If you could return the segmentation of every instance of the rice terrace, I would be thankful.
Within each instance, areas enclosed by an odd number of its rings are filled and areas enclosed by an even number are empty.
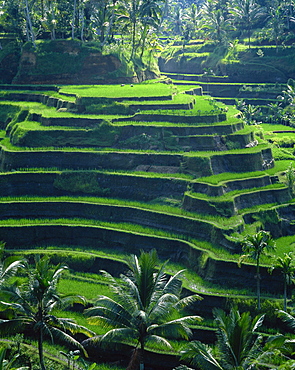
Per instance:
[[[22,6],[12,0],[3,0],[0,6],[0,369],[71,370],[188,370],[193,369],[232,370],[292,370],[295,365],[294,349],[295,207],[295,178],[294,155],[295,132],[294,3],[278,1],[273,5],[266,1],[236,0],[230,5],[223,1],[174,1],[128,0],[108,1],[24,1]],[[248,22],[242,12],[247,5],[253,19]]]

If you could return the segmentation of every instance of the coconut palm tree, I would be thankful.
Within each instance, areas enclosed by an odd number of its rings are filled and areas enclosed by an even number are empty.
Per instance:
[[[39,361],[41,370],[45,370],[43,351],[43,343],[45,335],[53,340],[55,338],[59,339],[79,348],[86,354],[84,349],[79,342],[72,337],[69,333],[83,333],[88,336],[92,336],[94,333],[82,326],[76,324],[73,320],[57,317],[53,314],[53,310],[59,308],[64,308],[74,303],[80,303],[84,304],[84,298],[80,296],[62,296],[57,293],[57,284],[61,276],[68,267],[60,265],[53,267],[50,264],[49,258],[45,256],[42,258],[36,257],[35,267],[32,271],[27,267],[28,280],[21,286],[14,285],[7,287],[3,287],[0,292],[0,308],[5,310],[9,313],[7,318],[0,320],[0,334],[6,334],[17,333],[29,330],[35,332],[38,340]]]
[[[253,235],[247,235],[242,244],[242,249],[246,254],[241,256],[239,262],[240,263],[245,259],[253,259],[256,263],[256,269],[257,291],[257,299],[258,303],[257,306],[259,311],[261,307],[260,286],[261,275],[260,277],[260,261],[261,255],[265,254],[266,252],[275,249],[275,243],[270,234],[271,233],[261,230],[259,232]]]
[[[160,25],[161,17],[161,9],[159,4],[159,0],[146,0],[141,4],[140,9],[140,17],[143,27],[142,29],[140,38],[139,43],[141,46],[141,50],[140,57],[141,59],[145,50],[145,49],[148,32],[151,29],[156,29]]]
[[[219,42],[221,42],[228,37],[228,33],[232,28],[230,21],[230,19],[225,18],[224,14],[222,9],[216,7],[212,1],[207,0],[204,4],[202,9],[204,14],[204,22],[203,29],[205,29],[208,35]]]
[[[186,345],[182,352],[182,360],[186,360],[191,364],[201,369],[220,370],[228,369],[235,370],[247,370],[253,369],[253,361],[262,353],[261,338],[256,332],[263,322],[264,315],[259,315],[252,319],[249,312],[240,313],[236,308],[232,308],[229,314],[220,309],[214,309],[213,313],[217,330],[216,354],[209,346],[197,341],[193,341]]]
[[[270,269],[270,273],[271,272],[275,269],[279,270],[282,273],[284,281],[284,311],[288,310],[287,309],[287,285],[291,285],[293,282],[294,275],[295,271],[295,267],[293,254],[291,252],[289,253],[284,253],[283,257],[277,257],[274,264]]]
[[[260,18],[266,14],[265,9],[258,4],[255,0],[236,0],[233,6],[230,11],[233,16],[235,21],[239,26],[243,30],[247,30],[248,41],[248,45],[250,49],[250,42],[251,30],[253,29],[254,25]]]
[[[102,272],[107,279],[115,295],[113,299],[105,296],[99,296],[96,305],[85,312],[91,324],[101,324],[111,329],[100,338],[100,342],[127,342],[135,341],[136,345],[135,353],[140,357],[141,369],[144,369],[144,351],[147,343],[155,343],[171,348],[168,338],[189,338],[191,334],[190,325],[200,320],[200,316],[188,316],[182,317],[179,313],[181,309],[201,297],[194,295],[180,299],[182,287],[180,278],[183,270],[168,278],[164,271],[166,263],[162,264],[157,271],[158,261],[157,254],[155,250],[149,252],[142,252],[139,258],[133,254],[128,261],[129,273],[121,276],[119,281],[115,280],[113,276],[106,272]]]
[[[284,16],[283,12],[282,7],[279,6],[279,2],[274,2],[273,6],[270,7],[269,12],[269,20],[267,25],[269,26],[272,40],[274,40],[276,45],[276,53],[278,53],[278,45],[281,38],[283,37],[285,28],[284,20]]]

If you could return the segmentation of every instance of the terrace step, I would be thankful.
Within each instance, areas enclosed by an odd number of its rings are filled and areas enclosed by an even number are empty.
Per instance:
[[[275,90],[272,92],[271,87],[277,87],[276,84],[268,84],[271,88],[264,90],[260,91],[257,88],[261,87],[261,84],[249,83],[245,82],[233,83],[227,82],[225,77],[211,76],[206,76],[190,74],[172,73],[166,74],[170,78],[181,81],[188,81],[187,84],[192,85],[192,80],[196,84],[202,87],[204,94],[209,94],[215,98],[218,101],[231,105],[236,104],[236,99],[243,99],[247,104],[258,105],[266,105],[273,101],[275,102],[278,95],[280,95],[280,92]],[[184,85],[184,83],[173,82],[177,85]],[[244,89],[245,86],[250,86],[249,90]]]
[[[249,210],[243,215],[244,222],[247,224],[251,224],[259,220],[262,224],[265,230],[271,230],[272,234],[274,238],[279,238],[283,236],[289,236],[295,234],[295,207],[294,202],[290,204],[280,204],[276,205],[272,204],[264,204],[264,208],[258,211],[256,207],[253,211]]]
[[[210,197],[208,200],[201,197],[196,193],[186,193],[184,197],[183,207],[186,211],[195,212],[200,212],[206,214],[217,215],[225,217],[230,217],[236,215],[240,210],[258,205],[270,203],[276,203],[280,204],[289,202],[292,198],[288,187],[269,189],[263,187],[258,190],[255,190],[234,195],[232,199],[224,200],[220,199],[217,197]]]
[[[22,91],[26,90],[30,91],[56,91],[56,93],[59,89],[60,88],[55,85],[28,85],[20,84],[22,85],[14,84],[0,84],[0,90],[18,90]]]
[[[135,171],[138,166],[156,166],[165,173],[166,167],[177,167],[180,172],[191,173],[197,176],[208,176],[215,174],[226,172],[247,172],[260,171],[264,169],[264,163],[268,161],[270,167],[273,166],[271,149],[257,147],[256,151],[250,152],[247,151],[234,153],[213,152],[204,156],[203,153],[194,152],[186,154],[165,154],[156,152],[140,153],[142,152],[104,151],[87,151],[77,150],[73,151],[67,150],[62,151],[58,150],[47,150],[11,151],[2,146],[0,154],[0,169],[3,171],[17,170],[25,168],[48,168],[49,163],[51,168],[80,170],[85,169],[106,169]]]
[[[141,201],[151,201],[163,197],[175,199],[181,199],[191,180],[181,179],[176,177],[163,177],[149,176],[127,173],[126,174],[89,171],[68,171],[64,172],[56,171],[47,172],[43,171],[37,172],[26,172],[13,172],[0,174],[1,197],[12,196],[12,197],[21,196],[40,196],[44,197],[57,196],[91,196],[108,197],[126,199]]]
[[[201,193],[206,194],[209,196],[220,196],[226,193],[231,191],[245,189],[258,188],[270,185],[276,181],[269,175],[265,174],[265,175],[259,177],[247,178],[232,180],[224,181],[218,185],[214,185],[204,182],[197,181],[192,181],[190,185],[192,191],[196,193]]]
[[[26,219],[32,220],[37,219],[48,219],[49,224],[51,219],[69,219],[68,223],[72,223],[71,219],[79,219],[81,224],[86,224],[90,220],[97,220],[99,228],[107,228],[120,229],[120,223],[138,225],[156,230],[161,230],[167,233],[175,236],[179,239],[188,238],[203,240],[213,243],[217,240],[223,245],[230,250],[234,247],[227,239],[226,236],[234,232],[241,232],[243,229],[241,225],[222,229],[211,222],[186,216],[176,215],[136,207],[107,204],[91,203],[80,199],[79,201],[67,201],[43,200],[34,201],[12,201],[4,202],[0,201],[0,220],[13,219],[17,220]],[[99,222],[111,223],[107,226],[99,225]],[[133,233],[132,228],[127,232]]]
[[[101,124],[96,120],[78,119],[77,117],[75,121],[78,125],[83,124],[97,126],[94,128],[85,128],[81,129],[69,128],[53,128],[55,126],[43,127],[36,122],[30,121],[15,123],[9,134],[10,142],[14,145],[28,147],[69,147],[94,148],[107,147],[131,149],[149,149],[165,151],[177,150],[190,151],[213,151],[228,150],[227,145],[235,145],[237,149],[245,147],[250,143],[254,141],[254,136],[252,131],[243,133],[230,133],[241,126],[239,124],[233,125],[226,125],[211,127],[211,131],[220,131],[220,135],[215,132],[211,135],[203,133],[208,131],[207,126],[201,127],[191,127],[135,125],[125,125]],[[73,124],[74,120],[67,119],[68,124]],[[197,132],[201,133],[201,135],[193,134]],[[229,130],[229,134],[225,133]]]
[[[256,266],[244,263],[241,269],[235,261],[228,261],[217,259],[207,256],[206,263],[202,263],[202,256],[206,255],[206,251],[198,248],[197,243],[193,244],[187,241],[156,236],[151,236],[111,229],[106,229],[96,226],[62,224],[38,224],[33,225],[28,222],[24,225],[20,220],[17,226],[0,225],[0,239],[5,240],[7,249],[32,249],[32,247],[61,246],[67,245],[81,247],[85,249],[90,248],[119,250],[127,254],[136,253],[140,250],[148,250],[155,248],[158,252],[159,257],[164,260],[168,259],[173,262],[180,262],[185,266],[198,274],[205,280],[224,288],[249,289],[249,276],[255,276]],[[282,281],[281,273],[275,273],[270,276],[267,267],[261,266],[261,287],[264,292],[276,292],[281,291]],[[220,245],[218,239],[215,241]]]
[[[8,101],[18,101],[25,102],[23,101],[40,103],[46,105],[50,107],[54,107],[57,109],[63,108],[72,109],[77,109],[77,107],[75,103],[71,101],[65,100],[58,98],[56,98],[46,94],[46,93],[42,94],[30,92],[10,92],[2,96],[1,95],[1,100]],[[56,91],[58,90],[54,90],[52,91]]]
[[[130,121],[130,120],[148,122],[169,122],[174,123],[197,124],[212,124],[220,122],[226,121],[227,118],[226,113],[213,114],[207,115],[189,115],[183,116],[185,115],[170,114],[172,113],[166,114],[156,114],[158,113],[153,114],[136,113],[132,117],[122,118],[118,119],[119,122]]]

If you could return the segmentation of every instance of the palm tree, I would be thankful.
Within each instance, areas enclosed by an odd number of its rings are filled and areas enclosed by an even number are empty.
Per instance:
[[[222,9],[216,7],[213,2],[208,0],[203,4],[204,20],[204,24],[203,28],[207,30],[208,35],[219,42],[221,42],[227,38],[228,32],[231,28],[230,20],[225,18]]]
[[[161,19],[161,9],[159,5],[159,0],[145,0],[141,5],[139,10],[140,14],[140,18],[143,26],[141,33],[139,44],[141,45],[141,49],[140,58],[142,58],[145,48],[148,32],[150,28],[154,28],[155,29],[159,27]]]
[[[236,0],[233,7],[232,7],[230,12],[234,17],[236,21],[240,25],[241,29],[246,29],[248,36],[248,45],[250,49],[250,41],[251,31],[254,25],[254,23],[258,21],[265,13],[265,9],[258,4],[255,0]]]
[[[134,340],[136,344],[135,354],[140,357],[141,369],[144,369],[144,351],[147,343],[155,343],[171,348],[170,342],[165,338],[189,338],[191,334],[190,325],[200,320],[200,316],[192,316],[180,317],[179,310],[201,297],[194,295],[180,299],[182,284],[180,278],[183,271],[180,271],[168,279],[164,271],[167,262],[161,265],[157,272],[158,260],[156,250],[149,252],[142,252],[139,258],[134,255],[128,260],[129,274],[121,276],[120,281],[115,280],[112,275],[104,271],[102,272],[107,279],[115,295],[114,299],[104,296],[99,297],[95,307],[86,310],[86,314],[89,318],[89,322],[93,324],[101,324],[111,329],[98,340],[102,342],[124,342]]]
[[[285,172],[286,179],[285,180],[286,184],[288,187],[291,195],[294,196],[295,184],[295,172],[293,166],[293,164],[292,161]]]
[[[191,364],[201,369],[220,370],[229,369],[234,370],[253,369],[253,360],[257,358],[262,352],[261,337],[256,334],[257,329],[263,324],[264,315],[259,315],[252,319],[249,312],[239,313],[238,309],[232,308],[229,314],[220,309],[214,309],[213,313],[217,327],[217,352],[215,353],[209,346],[197,341],[190,342],[183,350],[181,359],[187,361]]]
[[[256,271],[257,289],[258,311],[261,307],[260,286],[260,282],[261,278],[260,273],[260,259],[263,254],[267,251],[273,250],[275,247],[275,243],[270,234],[271,233],[261,230],[259,232],[253,235],[247,235],[242,244],[242,250],[247,253],[241,256],[239,262],[240,263],[247,258],[253,259],[256,263]]]
[[[293,282],[294,275],[295,271],[295,267],[294,260],[292,253],[291,252],[289,253],[284,253],[283,257],[277,257],[274,265],[271,267],[270,271],[271,273],[274,269],[278,269],[283,275],[284,283],[284,311],[288,310],[287,309],[287,285],[291,285]]]
[[[195,38],[198,32],[198,29],[200,25],[201,19],[201,9],[197,5],[193,3],[190,7],[187,8],[183,18],[184,18],[186,25],[186,27],[188,31],[191,38]]]
[[[28,281],[22,286],[13,285],[9,287],[2,288],[0,295],[2,301],[0,301],[0,307],[11,312],[8,318],[0,320],[0,334],[8,334],[22,332],[25,330],[30,330],[36,333],[38,340],[38,347],[40,366],[41,370],[45,370],[43,351],[43,344],[44,336],[49,336],[52,340],[56,338],[77,347],[86,353],[84,349],[79,342],[72,337],[69,332],[73,334],[81,332],[88,336],[95,334],[83,326],[78,325],[72,320],[65,318],[54,317],[53,310],[59,308],[64,308],[74,303],[85,303],[84,298],[80,296],[60,296],[57,291],[57,284],[62,274],[67,268],[64,266],[58,265],[52,268],[50,264],[49,258],[45,256],[42,258],[37,257],[35,261],[36,265],[34,270],[27,269],[28,275]]]
[[[270,29],[271,33],[271,38],[275,41],[276,47],[276,51],[278,54],[278,46],[280,38],[283,36],[285,27],[284,20],[284,15],[282,11],[282,8],[280,7],[278,2],[276,2],[270,7],[269,12],[269,18],[268,25]]]
[[[36,46],[36,38],[35,33],[33,27],[31,15],[31,10],[30,5],[28,0],[25,0],[25,11],[26,25],[27,41],[31,41],[33,44],[35,48]]]

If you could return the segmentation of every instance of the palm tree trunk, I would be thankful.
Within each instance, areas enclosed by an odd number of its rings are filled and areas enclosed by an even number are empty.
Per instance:
[[[132,48],[130,58],[130,60],[132,60],[135,53],[135,46],[136,30],[136,22],[133,22],[132,25]]]
[[[29,32],[29,36],[34,46],[35,47],[36,47],[35,38],[34,29],[33,31],[32,21],[31,19],[29,7],[28,0],[26,0],[25,3],[25,13],[26,17],[27,29]]]
[[[115,4],[116,0],[113,0],[113,4],[112,11],[109,23],[107,28],[106,33],[102,42],[102,48],[105,45],[108,40],[110,33],[111,30],[113,25],[114,18],[115,12],[114,14]]]
[[[140,363],[139,370],[144,370],[144,341],[141,341],[140,356]]]
[[[74,5],[73,9],[72,22],[71,26],[72,28],[72,39],[74,39],[75,33],[75,25],[76,9],[76,0],[74,0]]]
[[[141,50],[140,59],[142,59],[145,48],[145,44],[147,36],[148,26],[146,25],[145,24],[144,29],[142,33],[140,43],[142,44],[141,46]]]
[[[286,313],[287,309],[287,281],[285,277],[284,279],[284,310]]]
[[[261,309],[261,305],[260,288],[260,270],[259,257],[257,260],[256,271],[257,287],[257,307],[259,311]]]
[[[44,362],[43,349],[43,334],[41,329],[40,332],[38,336],[38,351],[39,355],[40,369],[42,370],[46,370]]]

